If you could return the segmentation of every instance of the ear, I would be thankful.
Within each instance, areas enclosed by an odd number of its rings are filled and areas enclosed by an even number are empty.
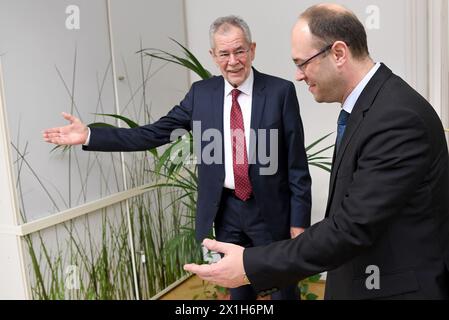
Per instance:
[[[255,58],[256,44],[255,42],[254,42],[250,45],[251,60],[252,62]]]
[[[333,46],[331,50],[332,55],[337,65],[337,66],[341,66],[345,64],[349,57],[350,53],[349,47],[348,46],[345,42],[341,41],[336,41]]]
[[[210,48],[212,49],[209,49],[210,56],[211,56],[214,62],[218,67],[219,65],[219,64],[216,59],[214,52],[214,49]]]

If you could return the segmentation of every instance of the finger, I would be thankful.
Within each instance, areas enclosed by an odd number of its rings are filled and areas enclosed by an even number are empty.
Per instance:
[[[60,127],[55,127],[57,128],[52,128],[44,130],[44,132],[42,133],[46,134],[59,133],[60,131]]]
[[[185,271],[186,271],[197,274],[200,270],[200,265],[196,264],[185,264],[183,267]]]
[[[61,137],[61,133],[57,132],[53,132],[55,133],[50,133],[44,134],[44,138],[51,138],[49,139],[59,138]]]
[[[231,244],[214,240],[209,239],[205,239],[203,242],[203,244],[207,249],[221,253],[227,254],[227,253]]]
[[[195,274],[201,279],[211,283],[217,284],[221,286],[226,287],[230,286],[232,284],[229,284],[227,279],[222,279],[224,278],[220,277],[220,273],[217,268],[217,264],[207,265],[209,264],[196,265],[198,264],[187,264],[185,265],[184,266],[184,270]]]
[[[79,118],[77,118],[70,114],[63,112],[62,114],[64,118],[72,123],[73,123],[80,120],[77,119]]]
[[[44,142],[45,141],[49,143],[60,145],[62,145],[66,144],[65,141],[65,139],[61,138],[44,138]]]
[[[206,276],[204,277],[210,276],[211,270],[211,266],[206,264],[199,265],[197,264],[185,264],[184,266],[184,270],[189,272],[194,273],[200,276]]]
[[[43,134],[43,138],[46,142],[50,142],[50,136],[46,134]]]
[[[69,141],[64,136],[59,133],[51,133],[45,134],[44,132],[43,137],[44,141],[51,143],[60,145],[65,144]]]

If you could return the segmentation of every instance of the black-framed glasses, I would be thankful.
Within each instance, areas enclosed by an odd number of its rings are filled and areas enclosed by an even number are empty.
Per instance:
[[[300,64],[298,64],[296,65],[299,70],[301,70],[301,72],[303,72],[305,71],[305,67],[315,58],[324,53],[332,48],[333,44],[330,44],[325,47],[320,51],[316,54],[306,60]]]

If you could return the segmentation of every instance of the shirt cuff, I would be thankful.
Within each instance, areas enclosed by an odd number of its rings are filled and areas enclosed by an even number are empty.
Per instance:
[[[88,146],[90,141],[90,139],[91,131],[89,127],[87,127],[88,131],[88,135],[86,140],[84,144],[82,145],[84,146]]]

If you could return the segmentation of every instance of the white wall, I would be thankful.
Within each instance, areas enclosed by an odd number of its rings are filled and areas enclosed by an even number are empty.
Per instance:
[[[5,98],[12,142],[26,155],[26,162],[15,161],[14,168],[21,181],[19,188],[20,203],[27,220],[33,220],[123,190],[123,184],[120,169],[118,155],[82,152],[79,147],[73,149],[71,161],[59,151],[51,153],[53,146],[43,142],[41,132],[46,128],[67,124],[61,116],[61,111],[72,112],[87,124],[97,121],[115,121],[96,117],[94,113],[116,113],[112,73],[107,10],[106,1],[72,0],[11,1],[0,1],[0,20],[3,26],[0,30],[0,51],[2,55],[5,83]],[[136,111],[143,106],[140,65],[140,57],[136,53],[142,46],[173,50],[169,36],[184,42],[185,32],[182,0],[170,1],[155,0],[151,1],[135,0],[131,2],[114,0],[111,3],[111,18],[117,76],[125,76],[124,80],[118,82],[118,99],[126,114],[143,125],[144,115]],[[153,117],[157,118],[164,114],[183,97],[188,88],[188,73],[183,69],[172,64],[167,65],[144,57],[144,70],[151,78],[146,84],[146,102],[150,106]],[[69,30],[66,26],[66,8],[70,5],[76,5],[79,9],[80,24],[78,29]],[[13,148],[13,158],[18,159],[17,153]]]
[[[237,14],[247,21],[252,31],[253,39],[257,44],[256,57],[254,65],[259,71],[279,76],[294,81],[295,68],[291,60],[290,51],[290,31],[298,16],[305,9],[319,1],[298,1],[294,0],[274,1],[269,0],[249,1],[232,0],[222,1],[188,0],[186,4],[186,16],[189,46],[210,71],[216,74],[219,73],[208,52],[209,47],[208,30],[211,23],[216,17],[231,14]],[[408,0],[367,0],[335,1],[346,6],[355,12],[364,24],[370,17],[372,12],[367,13],[367,9],[374,5],[379,9],[379,29],[367,29],[370,52],[375,61],[384,62],[396,73],[406,78],[410,71],[404,58],[409,55],[410,41],[411,36],[408,31],[411,17],[409,7],[412,1]],[[323,135],[336,131],[336,121],[339,110],[338,105],[317,104],[302,83],[297,83],[296,87],[300,103],[300,110],[305,130],[306,146]],[[316,222],[323,218],[327,199],[329,175],[321,170],[312,167],[311,171],[313,183],[313,196],[312,221]],[[413,35],[418,48],[424,34]],[[420,52],[416,58],[423,66],[422,60],[426,57]],[[335,136],[331,136],[327,144],[334,143]],[[416,74],[422,74],[423,70],[417,70]]]
[[[143,104],[143,91],[138,89],[142,86],[141,62],[140,55],[135,53],[142,48],[158,48],[172,52],[180,53],[179,48],[168,38],[173,38],[185,45],[186,36],[183,1],[179,0],[174,1],[154,0],[135,0],[131,2],[120,0],[111,0],[111,18],[113,29],[114,50],[117,70],[117,77],[123,76],[124,80],[118,82],[120,109],[134,118],[139,118],[135,113]],[[184,98],[188,88],[188,73],[183,67],[144,56],[142,61],[145,75],[148,79],[146,83],[146,103],[151,111],[153,119],[157,119],[164,115],[176,104]],[[131,92],[137,93],[136,95],[132,96]]]

